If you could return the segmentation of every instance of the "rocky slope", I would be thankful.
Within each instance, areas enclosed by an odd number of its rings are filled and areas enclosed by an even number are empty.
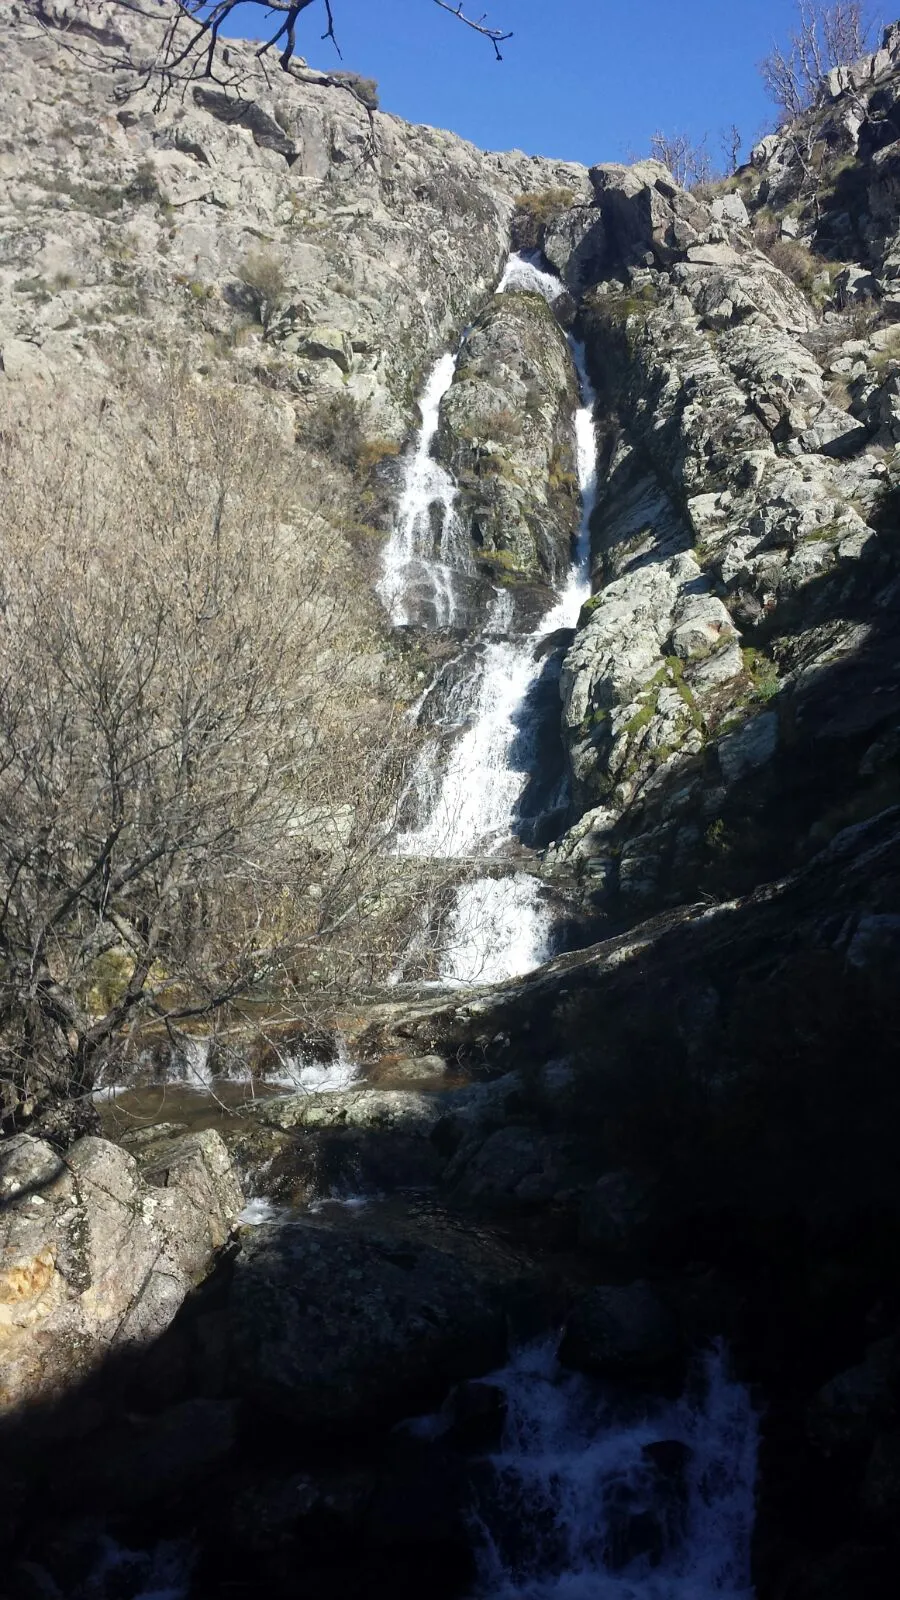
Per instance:
[[[275,386],[306,413],[331,402],[362,407],[368,434],[398,438],[409,428],[421,369],[459,332],[496,283],[505,256],[514,199],[521,191],[563,185],[586,192],[583,169],[517,155],[486,155],[453,135],[367,109],[341,79],[297,65],[290,73],[266,73],[248,45],[229,43],[225,88],[203,80],[161,97],[159,80],[144,70],[159,50],[162,21],[102,3],[88,7],[62,0],[39,5],[15,1],[0,18],[8,90],[0,133],[4,185],[0,336],[5,376],[102,373],[104,360],[124,337],[164,350],[174,343],[212,374]]]
[[[725,195],[710,206],[675,190],[662,169],[593,168],[596,199],[568,232],[605,240],[580,306],[588,350],[608,411],[608,446],[593,539],[597,595],[587,608],[564,669],[564,709],[579,821],[550,859],[577,863],[629,907],[674,902],[700,881],[711,890],[747,885],[808,856],[841,818],[862,817],[890,796],[891,653],[895,555],[891,432],[837,391],[828,367],[849,343],[878,370],[884,339],[872,316],[871,343],[857,339],[853,310],[820,311],[766,255]]]

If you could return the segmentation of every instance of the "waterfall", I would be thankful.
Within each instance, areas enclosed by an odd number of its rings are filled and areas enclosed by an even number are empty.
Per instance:
[[[495,983],[534,970],[548,955],[545,911],[540,899],[540,886],[536,878],[518,871],[511,875],[495,878],[478,878],[462,886],[457,892],[453,909],[443,934],[440,974],[443,981],[450,984]]]
[[[573,562],[559,596],[531,633],[514,637],[511,595],[498,587],[470,673],[448,696],[443,724],[455,734],[441,769],[437,742],[425,747],[417,774],[417,823],[396,838],[397,853],[412,857],[460,860],[500,855],[516,844],[522,797],[532,772],[537,730],[531,702],[544,669],[542,643],[556,631],[575,626],[581,607],[590,594],[590,519],[596,495],[595,395],[586,371],[583,347],[569,339],[582,399],[573,422],[582,513]],[[456,485],[430,454],[438,428],[440,403],[452,380],[456,361],[445,355],[431,373],[420,403],[422,423],[413,452],[408,456],[395,527],[386,550],[379,592],[395,624],[408,622],[417,594],[428,591],[434,622],[443,626],[455,619],[454,572],[470,570],[471,556],[456,508]],[[549,912],[534,877],[514,872],[477,879],[460,889],[445,928],[440,975],[445,982],[462,984],[503,980],[531,970],[549,955]],[[560,281],[524,255],[512,255],[498,289],[539,292],[551,303],[564,291]]]
[[[719,1347],[707,1354],[697,1381],[679,1402],[625,1401],[583,1378],[558,1368],[551,1340],[527,1347],[489,1381],[504,1390],[507,1412],[503,1440],[480,1483],[476,1519],[479,1600],[724,1600],[750,1600],[750,1539],[753,1526],[757,1423],[747,1390],[729,1376],[725,1354]]]
[[[456,514],[457,488],[450,474],[430,455],[439,424],[440,402],[452,383],[457,358],[449,352],[441,357],[428,378],[420,402],[421,424],[413,450],[405,461],[404,480],[394,528],[386,546],[378,592],[395,626],[409,625],[414,599],[418,598],[435,626],[448,626],[455,620],[456,604],[454,570],[467,570],[472,565],[466,539]]]

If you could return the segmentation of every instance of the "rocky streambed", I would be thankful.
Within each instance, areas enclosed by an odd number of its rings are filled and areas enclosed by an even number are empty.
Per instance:
[[[684,1595],[718,1562],[725,1593],[742,1593],[750,1545],[755,1421],[747,1392],[729,1380],[724,1355],[701,1356],[700,1323],[682,1295],[619,1272],[603,1286],[577,1243],[588,1173],[572,1140],[540,1122],[538,1110],[567,1088],[566,1068],[553,1062],[532,1078],[391,1052],[348,1087],[222,1103],[214,1095],[172,1086],[166,1093],[167,1122],[140,1123],[149,1090],[127,1092],[103,1108],[107,1138],[83,1137],[61,1158],[46,1142],[24,1135],[2,1146],[3,1459],[8,1476],[6,1593],[114,1597],[154,1594],[419,1595],[424,1576],[437,1595],[551,1594],[572,1568],[594,1584],[640,1583],[658,1571],[667,1594]],[[714,1552],[701,1535],[711,1492],[726,1520]]]

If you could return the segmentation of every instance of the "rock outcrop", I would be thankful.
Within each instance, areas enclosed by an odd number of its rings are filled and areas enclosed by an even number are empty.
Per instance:
[[[439,1401],[453,1381],[480,1375],[503,1360],[506,1337],[504,1304],[518,1269],[514,1260],[474,1244],[474,1261],[458,1248],[441,1248],[407,1232],[350,1232],[308,1220],[281,1230],[263,1230],[244,1247],[236,1269],[229,1307],[234,1387],[251,1406],[263,1409],[273,1426],[287,1425],[331,1437],[394,1422]]]
[[[126,8],[83,0],[15,0],[0,16],[0,41],[9,85],[3,120],[10,132],[2,152],[4,252],[0,276],[0,366],[8,381],[49,382],[74,373],[83,390],[91,373],[101,386],[106,362],[123,335],[156,349],[176,341],[199,367],[277,388],[305,418],[331,406],[336,425],[356,406],[370,435],[401,437],[410,425],[418,373],[463,326],[494,286],[507,251],[509,224],[518,192],[566,185],[574,195],[589,191],[583,168],[521,155],[487,155],[450,133],[409,124],[364,105],[341,76],[297,66],[269,73],[249,45],[229,40],[218,84],[203,78],[170,92],[153,69],[167,17],[166,7]]]
[[[505,291],[488,304],[469,333],[452,385],[442,403],[438,450],[460,487],[460,512],[466,518],[475,550],[500,577],[514,573],[558,583],[569,566],[578,522],[578,493],[573,454],[572,415],[578,402],[572,362],[563,332],[544,298],[537,294]]]
[[[244,1200],[223,1144],[216,1133],[208,1131],[172,1142],[144,1179],[134,1158],[114,1144],[91,1136],[77,1141],[63,1158],[50,1145],[24,1134],[0,1144],[0,1369],[0,1410],[9,1418],[29,1402],[51,1403],[91,1373],[104,1358],[150,1343],[168,1327],[192,1285],[206,1273],[217,1249],[226,1241]]]
[[[836,814],[864,816],[890,796],[888,748],[895,715],[893,668],[895,558],[893,480],[885,458],[884,423],[837,393],[821,338],[847,341],[845,320],[822,324],[815,305],[760,247],[732,207],[713,208],[680,190],[658,163],[592,168],[595,204],[582,210],[598,245],[578,314],[605,417],[607,447],[593,529],[595,590],[562,671],[563,708],[578,821],[548,855],[549,866],[571,865],[588,877],[596,898],[634,909],[678,902],[700,882],[714,894],[746,887],[813,854]],[[830,776],[813,790],[808,778],[814,764]],[[867,609],[878,626],[859,626]]]

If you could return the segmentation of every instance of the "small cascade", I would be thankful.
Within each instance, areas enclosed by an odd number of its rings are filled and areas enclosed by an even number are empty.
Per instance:
[[[551,1340],[527,1348],[490,1381],[503,1389],[508,1407],[504,1437],[479,1488],[476,1533],[479,1574],[477,1600],[733,1600],[750,1600],[750,1540],[753,1524],[758,1424],[746,1389],[730,1377],[723,1349],[711,1350],[687,1395],[676,1403],[624,1401],[579,1376],[559,1369]]]
[[[542,268],[540,252],[515,252],[510,255],[498,286],[498,294],[507,291],[538,292],[551,304],[565,292],[565,286],[558,277]]]
[[[455,985],[498,983],[532,970],[549,956],[548,922],[541,899],[539,882],[532,876],[520,872],[497,878],[479,878],[462,886],[457,892],[453,909],[441,941],[440,977],[444,983]]]
[[[543,645],[555,632],[574,627],[590,589],[590,520],[596,497],[595,395],[586,371],[583,347],[569,339],[583,400],[574,420],[582,515],[573,563],[558,598],[529,634],[515,636],[511,594],[498,588],[468,672],[454,683],[442,706],[442,737],[425,746],[414,782],[416,821],[396,837],[396,852],[409,857],[462,861],[506,854],[518,843],[524,795],[537,770],[540,718],[537,708],[539,685],[548,669]],[[440,403],[453,378],[455,360],[446,355],[432,372],[421,401],[422,425],[407,470],[394,533],[387,548],[379,592],[395,623],[407,623],[428,577],[435,623],[444,626],[455,619],[454,574],[471,569],[471,556],[455,505],[456,489],[450,476],[429,456],[438,426]],[[514,871],[504,877],[482,877],[461,887],[443,932],[440,978],[447,983],[495,982],[530,971],[549,956],[550,912],[534,877]],[[511,255],[497,290],[539,292],[551,303],[565,291],[562,284],[530,255]],[[434,559],[436,520],[440,527],[438,558]]]
[[[395,525],[386,547],[378,592],[394,626],[406,626],[423,612],[434,627],[451,626],[456,616],[455,572],[471,569],[471,559],[465,535],[456,513],[457,488],[450,474],[431,456],[432,448],[439,424],[440,402],[452,383],[457,358],[449,352],[440,358],[430,375],[420,400],[421,424],[414,448],[405,461],[404,479]]]

